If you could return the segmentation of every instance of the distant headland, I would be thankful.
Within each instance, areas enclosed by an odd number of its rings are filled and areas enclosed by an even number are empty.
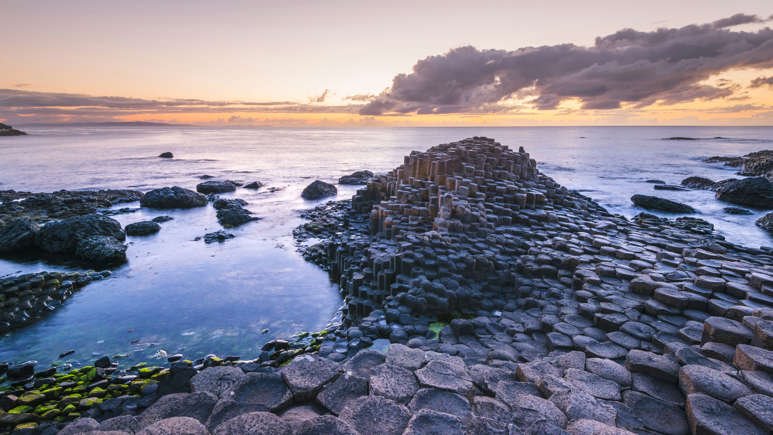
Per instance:
[[[12,127],[8,125],[1,123],[0,124],[0,136],[11,136],[26,135],[26,133],[22,131],[15,129]]]

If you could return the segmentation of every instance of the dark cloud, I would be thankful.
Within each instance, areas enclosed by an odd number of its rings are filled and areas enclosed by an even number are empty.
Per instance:
[[[320,95],[316,97],[314,97],[310,99],[312,103],[320,103],[325,102],[325,101],[329,94],[329,89],[325,89],[323,93]]]
[[[669,104],[700,99],[711,99],[731,96],[737,88],[724,84],[713,86],[700,83],[715,74],[735,68],[773,68],[773,30],[767,27],[754,32],[732,31],[727,27],[764,21],[756,16],[739,14],[712,23],[675,28],[664,28],[649,32],[625,29],[597,39],[592,47],[583,47],[572,44],[523,48],[516,50],[481,50],[470,46],[457,48],[441,55],[431,56],[417,62],[411,73],[396,75],[390,88],[362,108],[360,114],[375,115],[391,112],[402,113],[432,113],[477,112],[515,96],[531,96],[533,105],[540,109],[554,109],[565,99],[578,98],[585,109],[617,109],[625,102],[641,107],[660,102]]]
[[[769,86],[773,86],[773,76],[769,76],[771,77],[759,77],[752,80],[750,84],[750,87],[754,88],[758,87]]]
[[[376,98],[377,96],[373,94],[354,94],[356,95],[347,96],[345,99],[347,100],[361,102],[367,102],[372,100]]]

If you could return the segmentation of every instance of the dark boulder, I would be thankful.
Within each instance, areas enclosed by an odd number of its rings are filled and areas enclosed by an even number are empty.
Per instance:
[[[765,230],[773,234],[773,212],[770,212],[756,221],[756,225]]]
[[[79,241],[76,247],[75,252],[76,257],[91,264],[99,266],[109,266],[121,264],[126,261],[126,246],[115,238],[110,236],[97,235],[88,237]]]
[[[743,165],[740,171],[740,175],[749,176],[765,176],[768,178],[773,178],[773,150],[764,150],[745,155]]]
[[[753,214],[752,212],[748,210],[743,208],[733,207],[726,207],[722,209],[725,213],[733,215],[749,215]]]
[[[160,215],[162,216],[158,216],[152,219],[152,222],[161,223],[167,222],[173,220],[174,218],[170,216],[166,215]]]
[[[150,208],[163,209],[187,208],[201,207],[207,205],[207,199],[205,196],[193,191],[176,186],[152,190],[143,195],[140,201],[141,206]]]
[[[690,176],[681,181],[681,185],[689,188],[696,189],[704,189],[709,190],[713,188],[715,184],[714,181],[707,178],[696,176]]]
[[[0,124],[0,136],[11,136],[26,135],[26,133],[22,131],[15,129],[8,125],[1,123]]]
[[[209,244],[216,242],[221,243],[227,240],[236,237],[232,234],[221,230],[214,232],[205,234],[204,239],[205,243]]]
[[[244,185],[243,188],[248,189],[256,190],[262,187],[263,187],[264,184],[259,181],[254,181]]]
[[[94,236],[103,236],[113,238],[116,242],[125,240],[125,235],[119,222],[111,218],[97,214],[83,215],[48,223],[41,228],[36,237],[36,246],[46,252],[56,254],[65,254],[74,253],[81,241]]]
[[[245,200],[237,198],[231,199],[218,198],[213,201],[213,207],[218,210],[228,208],[242,207],[248,203]]]
[[[21,217],[13,219],[4,224],[0,225],[0,254],[23,251],[34,247],[35,239],[37,233],[39,229],[38,225],[29,219]]]
[[[252,212],[241,207],[229,207],[217,210],[217,217],[218,221],[223,227],[230,228],[239,226],[249,222],[261,219],[252,215]]]
[[[631,200],[635,205],[646,209],[674,213],[696,213],[695,209],[687,205],[659,197],[638,194],[632,196]]]
[[[704,162],[709,163],[722,163],[726,166],[735,167],[739,167],[743,165],[743,157],[723,156],[713,156],[705,159],[704,158]]]
[[[665,181],[657,179],[648,179],[644,181],[647,183],[654,184],[666,184]]]
[[[143,236],[147,235],[154,234],[160,231],[161,227],[157,222],[153,221],[142,221],[129,224],[125,227],[125,231],[127,235],[132,236]]]
[[[366,170],[357,171],[349,175],[343,176],[339,178],[338,183],[342,185],[361,185],[365,184],[374,176],[373,172]]]
[[[725,183],[716,190],[716,198],[719,200],[760,209],[773,209],[773,183],[764,177],[755,177],[751,178],[741,179]]]
[[[162,158],[173,158],[174,156],[172,152],[163,152],[157,157]]]
[[[319,180],[315,180],[304,189],[301,194],[302,198],[309,200],[314,200],[337,195],[337,188],[333,185]]]
[[[198,184],[196,187],[197,192],[205,194],[212,194],[232,192],[236,190],[236,184],[230,181],[226,181],[210,180]]]

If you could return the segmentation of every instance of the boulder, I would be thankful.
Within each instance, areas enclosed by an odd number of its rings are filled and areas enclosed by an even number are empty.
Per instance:
[[[302,198],[309,200],[314,200],[337,195],[337,188],[333,185],[319,180],[315,180],[304,189],[301,194]]]
[[[141,206],[150,208],[161,209],[188,208],[201,207],[207,204],[207,197],[193,191],[176,186],[152,190],[143,195],[140,201]]]
[[[764,150],[751,153],[743,156],[743,164],[739,174],[746,176],[763,176],[769,178],[773,177],[773,150]]]
[[[685,187],[695,189],[699,189],[710,190],[714,187],[715,183],[713,180],[703,177],[695,176],[691,176],[682,180],[680,184]]]
[[[107,236],[91,236],[80,241],[77,246],[75,252],[76,257],[90,264],[97,266],[112,266],[121,264],[126,262],[126,252],[127,246],[113,237]]]
[[[765,210],[773,209],[773,183],[765,177],[754,177],[739,180],[735,180],[725,183],[716,190],[716,198],[723,201]]]
[[[36,237],[36,245],[43,251],[56,254],[65,253],[73,253],[80,241],[92,236],[108,236],[120,241],[125,240],[125,235],[119,222],[111,218],[97,214],[83,215],[48,223],[41,228]]]
[[[374,176],[373,172],[366,170],[356,171],[349,175],[343,176],[338,179],[338,184],[345,185],[361,185],[365,184]]]
[[[637,206],[647,209],[673,213],[696,213],[695,209],[687,205],[663,198],[653,196],[636,194],[631,197],[631,201]]]
[[[168,152],[163,152],[157,157],[162,158],[173,158],[174,156],[172,152],[170,152],[166,151]]]
[[[125,231],[127,235],[132,236],[143,236],[157,233],[162,228],[157,222],[151,221],[142,221],[129,224],[125,227]]]
[[[236,184],[231,181],[226,181],[210,180],[197,184],[196,188],[197,192],[204,194],[212,194],[232,192],[236,190]]]
[[[758,219],[755,223],[757,226],[773,234],[773,212],[771,212]]]
[[[36,234],[39,230],[39,226],[28,218],[20,217],[11,220],[0,227],[0,254],[23,251],[34,247]]]
[[[243,188],[248,189],[256,190],[262,187],[263,187],[264,184],[262,182],[258,181],[254,181],[244,185]]]
[[[214,232],[205,234],[203,238],[206,244],[210,244],[215,242],[222,243],[229,239],[236,237],[234,235],[222,230]]]

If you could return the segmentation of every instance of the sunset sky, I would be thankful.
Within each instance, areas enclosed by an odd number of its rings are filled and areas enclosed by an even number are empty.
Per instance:
[[[511,125],[773,125],[773,8],[769,0],[624,2],[618,1],[361,1],[66,1],[0,0],[2,54],[0,61],[0,119],[11,124],[122,121],[146,121],[214,125],[338,126]]]

